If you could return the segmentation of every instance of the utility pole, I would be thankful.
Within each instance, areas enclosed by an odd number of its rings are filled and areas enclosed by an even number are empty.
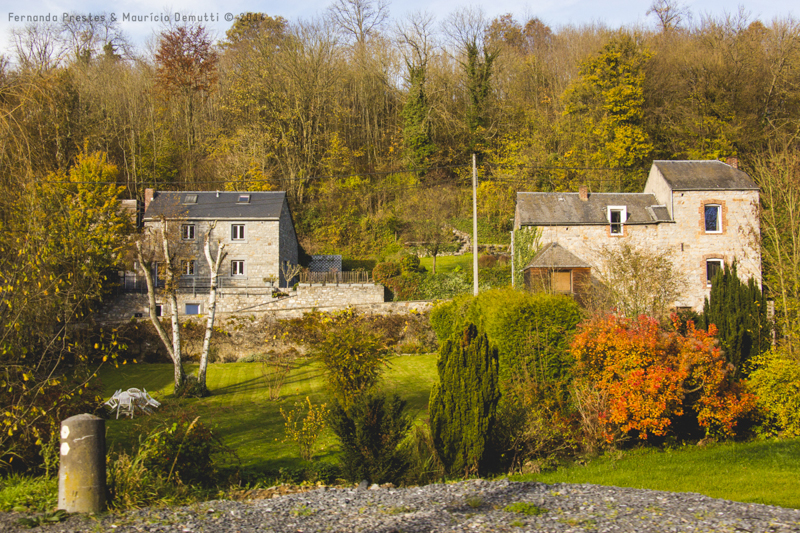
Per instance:
[[[512,275],[511,278],[512,288],[515,288],[515,263],[514,259],[515,255],[515,233],[512,229],[511,234],[511,271]]]
[[[473,291],[475,296],[477,296],[479,291],[478,286],[478,242],[477,209],[477,174],[476,155],[474,152],[472,156],[473,170],[473,178],[472,182],[473,188],[473,276],[474,284]]]

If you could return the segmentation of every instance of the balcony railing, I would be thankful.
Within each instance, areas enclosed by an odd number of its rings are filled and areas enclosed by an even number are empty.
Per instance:
[[[243,278],[219,277],[217,284],[218,288],[224,289],[228,288],[251,289],[277,289],[277,282],[273,283],[269,283],[262,280]],[[201,293],[210,291],[210,279],[206,277],[191,277],[183,276],[178,279],[177,286],[178,293]],[[147,293],[147,286],[144,276],[126,273],[119,278],[119,292]],[[161,289],[165,288],[165,280],[161,279],[155,280],[156,288]]]

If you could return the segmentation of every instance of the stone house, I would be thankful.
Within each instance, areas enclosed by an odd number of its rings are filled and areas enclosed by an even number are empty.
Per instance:
[[[163,288],[164,282],[161,246],[161,220],[167,219],[170,247],[181,275],[177,282],[178,315],[205,315],[210,285],[210,270],[204,252],[204,239],[209,235],[213,257],[218,243],[224,244],[226,254],[218,272],[217,313],[222,316],[271,312],[304,312],[312,309],[345,308],[350,305],[374,305],[384,303],[384,287],[367,279],[354,280],[347,276],[325,276],[319,282],[313,275],[294,290],[287,288],[296,282],[297,278],[285,280],[281,264],[298,265],[300,249],[285,192],[158,192],[147,188],[140,218],[157,286]],[[128,270],[120,273],[119,291],[106,301],[99,314],[102,322],[128,321],[132,318],[150,318],[145,278],[138,265],[132,260]],[[313,256],[326,272],[333,267],[341,270],[341,256]],[[159,316],[169,314],[168,303],[161,290],[156,291],[156,312]],[[124,206],[133,213],[140,211],[133,200]]]
[[[273,290],[294,281],[284,279],[280,266],[287,262],[296,266],[299,258],[299,247],[289,206],[285,192],[192,192],[158,192],[146,188],[142,218],[143,232],[151,236],[150,248],[155,260],[154,279],[158,286],[163,286],[163,274],[158,259],[163,256],[160,250],[161,220],[167,219],[170,245],[181,274],[177,290],[179,314],[192,315],[204,314],[205,301],[210,287],[210,269],[204,254],[204,241],[207,234],[212,242],[212,256],[218,243],[223,244],[226,255],[220,267],[218,282],[218,311],[229,312],[265,300],[272,300]],[[131,270],[123,273],[121,283],[123,291],[105,310],[106,315],[115,318],[129,318],[133,316],[149,316],[144,277],[137,266]],[[166,313],[164,298],[157,294],[157,313]]]
[[[761,283],[760,227],[758,215],[759,189],[746,173],[731,165],[717,161],[653,161],[643,193],[591,193],[584,187],[577,193],[518,192],[514,228],[539,228],[543,247],[531,263],[523,267],[527,287],[543,285],[550,290],[573,294],[579,299],[585,296],[604,259],[603,251],[622,242],[627,242],[639,248],[670,252],[674,263],[685,278],[685,289],[675,307],[702,310],[704,298],[709,295],[712,277],[726,263],[737,261],[739,275],[744,280],[753,277]]]

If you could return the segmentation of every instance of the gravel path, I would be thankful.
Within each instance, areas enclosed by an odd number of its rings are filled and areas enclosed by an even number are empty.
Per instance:
[[[471,480],[452,484],[441,484],[401,489],[393,488],[348,489],[332,488],[245,502],[213,501],[177,508],[147,509],[99,517],[71,516],[64,522],[26,531],[69,532],[78,531],[101,532],[286,532],[297,533],[326,532],[369,533],[499,531],[573,532],[586,531],[609,532],[800,532],[800,510],[715,499],[692,493],[675,493],[599,486]],[[0,513],[0,531],[18,531],[15,521],[21,516],[13,513]],[[527,509],[532,515],[505,509],[518,501],[527,503],[516,507]]]

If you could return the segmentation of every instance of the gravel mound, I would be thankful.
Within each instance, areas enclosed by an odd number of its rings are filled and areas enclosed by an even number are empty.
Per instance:
[[[315,532],[367,532],[384,533],[493,531],[502,532],[573,532],[586,531],[611,532],[800,532],[800,510],[716,499],[693,493],[677,493],[588,485],[525,483],[498,481],[471,480],[457,483],[405,488],[327,488],[247,502],[211,501],[180,508],[153,508],[95,517],[75,515],[60,523],[38,527],[28,531],[67,532],[80,531],[103,532],[260,532],[310,533]],[[21,515],[6,513],[0,515],[0,531],[19,531],[16,521]]]

